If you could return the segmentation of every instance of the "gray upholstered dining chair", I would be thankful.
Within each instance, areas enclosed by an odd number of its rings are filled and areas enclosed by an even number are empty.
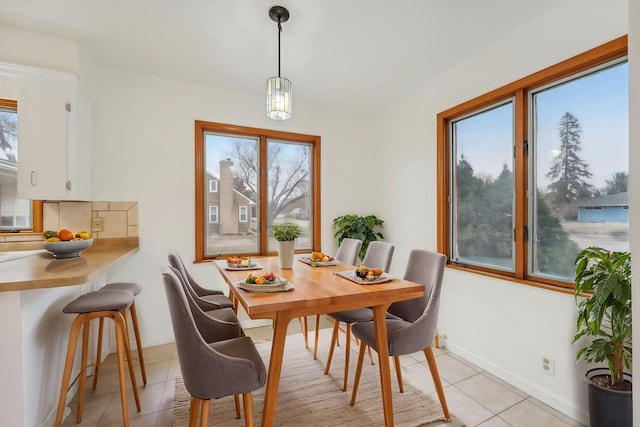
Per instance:
[[[188,291],[188,286],[185,279],[181,274],[179,270],[171,266],[166,267],[175,274],[187,299],[188,305],[197,327],[204,339],[208,342],[244,336],[244,333],[235,312],[230,308],[224,308],[204,311],[198,304],[193,297]]]
[[[373,321],[373,311],[369,308],[360,308],[362,309],[349,310],[331,313],[327,313],[334,321],[333,334],[324,374],[328,374],[331,364],[333,353],[337,343],[340,321],[346,324],[345,331],[346,335],[344,376],[343,381],[343,391],[347,390],[349,364],[350,358],[351,331],[353,323]],[[373,268],[379,268],[386,272],[389,271],[395,247],[394,245],[386,242],[375,241],[370,243],[365,254],[362,263],[368,267]]]
[[[189,291],[202,309],[206,311],[222,308],[233,308],[234,306],[232,301],[220,291],[217,290],[207,289],[199,285],[187,270],[183,261],[179,254],[174,250],[170,250],[168,254],[169,264],[173,267],[179,270],[190,290]]]
[[[339,262],[350,265],[356,265],[359,260],[359,255],[362,244],[361,240],[349,238],[344,238],[341,242],[339,247],[334,257]],[[320,314],[317,314],[315,320],[315,339],[313,355],[313,359],[317,360],[317,354],[319,335]]]
[[[247,336],[219,340],[208,343],[199,332],[178,278],[172,269],[164,268],[162,272],[171,316],[179,362],[186,390],[191,394],[190,426],[195,427],[200,413],[200,426],[207,426],[210,400],[242,393],[246,427],[253,427],[252,391],[264,386],[266,379],[266,371],[261,357],[251,339]]]
[[[386,321],[387,329],[389,355],[394,358],[396,371],[401,393],[403,390],[399,356],[422,351],[426,358],[441,406],[447,421],[450,416],[432,347],[436,331],[442,282],[446,260],[445,255],[428,251],[415,249],[411,251],[405,272],[404,279],[425,285],[424,297],[394,303],[389,307]],[[355,403],[364,357],[365,347],[369,346],[377,351],[374,321],[355,324],[352,329],[354,336],[360,340],[358,360],[351,400],[351,406]]]

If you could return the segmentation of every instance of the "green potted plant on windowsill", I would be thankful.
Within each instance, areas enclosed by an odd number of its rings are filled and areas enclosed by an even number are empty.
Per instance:
[[[632,426],[632,413],[631,376],[624,371],[631,368],[632,358],[631,258],[629,252],[613,252],[597,247],[589,247],[578,254],[575,264],[576,277],[575,282],[575,292],[578,308],[578,315],[574,343],[584,337],[589,339],[588,343],[577,352],[577,360],[582,359],[589,363],[607,363],[608,368],[594,368],[587,372],[589,403],[589,423],[590,427],[611,426]]]
[[[344,238],[350,238],[357,239],[362,241],[362,246],[360,251],[359,258],[363,259],[369,245],[373,241],[385,239],[381,231],[385,222],[374,215],[363,216],[353,215],[342,215],[334,219],[332,223],[334,232],[334,236],[338,241],[339,246]]]
[[[290,269],[293,265],[293,258],[295,250],[295,241],[303,232],[302,228],[296,224],[292,223],[280,223],[278,224],[272,224],[270,228],[271,229],[271,233],[278,243],[279,264],[280,268]]]

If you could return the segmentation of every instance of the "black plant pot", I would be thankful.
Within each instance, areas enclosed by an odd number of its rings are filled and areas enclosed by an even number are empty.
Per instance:
[[[595,368],[588,371],[586,375],[588,381],[589,427],[632,427],[632,391],[618,391],[609,389],[601,386],[593,382],[592,378],[600,376],[610,376],[608,368]],[[624,373],[625,379],[631,383],[631,375]]]

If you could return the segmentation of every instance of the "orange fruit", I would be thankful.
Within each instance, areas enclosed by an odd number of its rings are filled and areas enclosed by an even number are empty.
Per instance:
[[[63,228],[58,231],[57,236],[61,241],[68,241],[73,240],[74,236],[73,232],[67,229]]]

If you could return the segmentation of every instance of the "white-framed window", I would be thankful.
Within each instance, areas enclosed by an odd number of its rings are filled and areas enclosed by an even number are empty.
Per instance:
[[[243,223],[248,222],[248,207],[246,206],[239,206],[239,222]]]
[[[214,193],[218,192],[218,181],[214,179],[210,179],[209,182],[209,192]]]
[[[218,206],[216,205],[210,205],[209,208],[209,223],[218,223],[219,221],[219,217]]]

